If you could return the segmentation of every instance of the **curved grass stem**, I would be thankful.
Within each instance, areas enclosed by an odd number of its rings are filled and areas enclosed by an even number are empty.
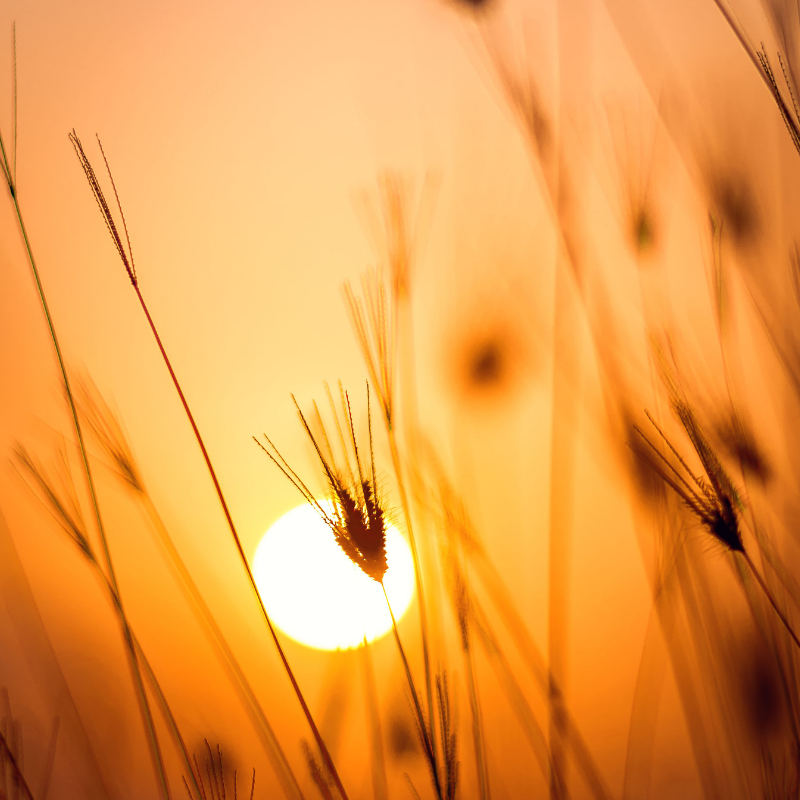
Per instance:
[[[288,676],[327,768],[343,800],[347,800],[347,795],[329,752],[313,718],[287,659],[257,587],[253,573],[236,528],[204,442],[166,351],[137,282],[132,282],[136,294],[183,407],[202,454],[232,536],[249,581],[254,592],[285,671]]]
[[[130,280],[176,390],[201,452],[238,552],[280,658],[284,669],[288,676],[327,768],[343,800],[347,800],[347,795],[325,744],[315,723],[281,645],[256,585],[254,576],[202,437],[139,287],[127,226],[119,197],[107,159],[98,137],[98,142],[114,193],[125,237],[124,243],[101,186],[76,133],[72,131],[69,137],[127,274]]]
[[[114,589],[118,599],[117,607],[130,665],[161,795],[165,798],[169,797],[168,785],[157,737],[128,623],[119,593],[117,581],[103,523],[76,405],[56,332],[20,208],[16,184],[2,138],[0,133],[0,155],[2,159],[4,174],[11,196],[20,230],[59,368],[77,439],[93,512],[98,530],[107,571],[107,577]]]
[[[472,717],[473,746],[474,748],[480,800],[490,800],[491,796],[483,726],[482,718],[474,672],[474,660],[469,635],[467,634],[462,637],[462,650],[467,678],[468,691]]]
[[[143,489],[138,495],[144,512],[153,526],[184,591],[199,619],[209,633],[210,638],[233,682],[249,711],[286,796],[302,800],[303,796],[293,772],[261,705],[222,632],[185,565],[149,495]]]
[[[430,741],[434,742],[433,694],[430,664],[428,629],[425,596],[422,575],[422,568],[413,528],[410,509],[399,457],[395,434],[393,429],[387,420],[388,437],[393,467],[397,478],[399,495],[405,519],[414,566],[415,584],[418,600],[423,656],[427,703],[429,716],[427,733]]]
[[[0,765],[5,761],[11,766],[12,778],[16,787],[21,789],[25,796],[29,800],[34,800],[33,794],[28,784],[25,779],[21,769],[13,752],[1,730],[0,733]]]
[[[144,652],[138,639],[132,630],[128,629],[131,643],[138,663],[143,665],[145,674],[153,692],[177,749],[184,763],[184,766],[189,772],[198,800],[202,800],[203,796],[192,767],[188,752],[171,709],[154,672]],[[96,570],[115,608],[120,609],[120,599],[114,586],[110,581],[93,553],[90,549],[85,554],[89,562]]]
[[[778,605],[772,593],[750,557],[745,550],[741,550],[740,553],[770,604],[796,646],[800,649],[800,641],[792,626],[783,612]]]
[[[395,619],[384,583],[380,582],[392,621],[392,628],[401,658],[413,703],[419,731],[426,757],[428,761],[432,779],[437,798],[442,800],[443,796],[442,792],[437,759],[434,741],[431,737],[420,702],[408,661],[400,638]]]

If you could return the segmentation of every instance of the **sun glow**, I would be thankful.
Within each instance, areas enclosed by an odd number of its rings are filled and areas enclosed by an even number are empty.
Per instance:
[[[347,649],[378,638],[391,630],[391,619],[380,584],[363,573],[345,554],[336,543],[332,532],[313,506],[305,504],[286,513],[271,526],[258,545],[253,564],[255,580],[266,608],[273,622],[290,637],[307,646],[327,650]],[[387,528],[386,544],[388,567],[384,583],[395,617],[398,621],[410,604],[414,591],[414,568],[410,550],[404,538],[393,525]]]

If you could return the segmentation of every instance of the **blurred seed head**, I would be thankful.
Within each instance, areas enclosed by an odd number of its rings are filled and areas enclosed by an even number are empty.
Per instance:
[[[760,216],[754,191],[750,183],[743,175],[731,171],[717,174],[710,180],[709,190],[712,215],[717,225],[721,225],[723,235],[728,235],[736,246],[744,248],[750,247],[757,243],[761,228]]]
[[[387,729],[387,742],[390,755],[396,760],[400,760],[410,757],[416,757],[420,755],[419,746],[415,732],[405,715],[395,712],[389,718]]]
[[[782,733],[788,720],[786,713],[786,699],[780,676],[780,665],[776,663],[774,653],[757,631],[750,631],[744,636],[738,637],[730,664],[733,683],[732,687],[743,722],[748,733],[756,742],[762,742],[777,734]]]
[[[69,537],[90,560],[95,559],[82,514],[77,492],[72,477],[67,455],[63,448],[59,450],[59,466],[56,479],[52,478],[37,460],[31,456],[23,445],[18,444],[14,452],[15,464],[33,492]]]
[[[302,739],[301,743],[310,776],[317,788],[322,800],[333,800],[339,795],[335,788],[335,784],[332,777],[326,767],[323,759],[317,757],[306,739]]]
[[[740,465],[743,472],[751,475],[764,482],[768,481],[772,474],[772,469],[768,459],[756,441],[752,432],[740,418],[730,418],[719,421],[714,430],[721,449],[730,459]]]
[[[449,0],[450,4],[459,11],[465,14],[482,15],[493,11],[499,4],[499,0]]]
[[[691,469],[682,455],[651,416],[647,414],[651,424],[667,448],[663,451],[640,427],[634,426],[638,436],[632,443],[635,452],[667,486],[673,490],[715,540],[732,551],[742,552],[744,548],[739,527],[738,514],[740,503],[736,490],[691,409],[685,402],[673,396],[673,409],[692,445],[705,473],[705,477],[699,477]]]
[[[530,348],[520,324],[502,309],[481,316],[468,315],[458,330],[448,337],[445,354],[447,379],[452,393],[461,401],[469,405],[491,403],[508,399],[519,389],[530,368]]]
[[[255,769],[252,770],[252,776],[249,781],[247,773],[240,774],[236,767],[236,762],[227,754],[223,760],[222,749],[218,743],[213,749],[206,738],[195,750],[192,757],[193,769],[201,794],[199,800],[207,798],[217,798],[223,800],[228,797],[240,797],[239,789],[242,789],[241,797],[252,797],[255,789]],[[206,755],[202,764],[198,759],[196,753],[198,749]],[[185,775],[183,781],[189,797],[193,797]]]
[[[609,106],[606,110],[606,120],[608,128],[608,142],[607,149],[610,155],[612,178],[617,187],[626,240],[629,247],[637,257],[644,257],[652,253],[659,245],[659,227],[656,208],[653,199],[652,175],[656,148],[656,135],[641,113],[631,114],[627,108],[619,109]]]
[[[778,726],[783,715],[783,705],[777,676],[774,667],[768,662],[767,653],[750,651],[751,661],[743,675],[743,696],[750,723],[757,736],[767,735]]]
[[[632,218],[630,222],[630,232],[632,243],[636,252],[641,255],[645,255],[655,250],[658,244],[658,237],[655,216],[651,209],[647,205],[642,205],[633,211]]]
[[[144,493],[144,487],[139,469],[119,418],[107,403],[90,377],[85,376],[76,380],[76,397],[79,411],[96,442],[114,467],[119,478],[137,493]]]

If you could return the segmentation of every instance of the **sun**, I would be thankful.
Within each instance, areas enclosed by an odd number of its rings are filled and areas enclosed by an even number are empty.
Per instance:
[[[309,647],[326,650],[349,649],[378,638],[391,630],[391,619],[380,584],[363,573],[345,554],[336,543],[332,532],[313,506],[305,504],[286,513],[269,528],[256,549],[253,565],[255,581],[271,620],[288,636]],[[395,618],[399,620],[411,603],[414,591],[414,570],[412,557],[406,541],[397,529],[390,525],[387,530],[386,543],[388,566],[384,583]]]

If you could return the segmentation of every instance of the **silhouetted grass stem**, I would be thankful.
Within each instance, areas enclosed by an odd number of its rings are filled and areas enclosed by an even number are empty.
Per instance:
[[[127,243],[127,252],[123,243],[100,184],[74,130],[69,137],[124,267],[140,303],[200,448],[237,549],[279,655],[325,762],[341,795],[346,800],[347,796],[326,746],[319,732],[282,648],[257,588],[253,574],[230,513],[210,458],[189,406],[140,290],[124,215],[108,161],[98,138],[98,143],[110,178],[121,217]]]
[[[490,800],[490,790],[486,757],[483,726],[474,672],[473,656],[467,627],[467,630],[462,638],[462,648],[467,676],[467,684],[473,724],[472,723],[473,740],[479,789],[479,797],[483,800]],[[464,624],[468,626],[468,621]]]
[[[137,282],[133,286],[163,359],[182,404],[201,451],[225,517],[249,580],[285,670],[300,704],[325,763],[342,797],[347,800],[347,794],[340,779],[328,750],[316,725],[282,647],[257,587],[254,576],[237,531],[207,450],[192,413],[148,309]]]
[[[422,742],[429,765],[433,782],[437,797],[442,800],[443,796],[440,781],[434,742],[429,733],[429,729],[426,723],[423,711],[421,707],[408,661],[398,632],[397,625],[386,590],[385,585],[381,582],[383,591],[392,622],[392,628],[404,668],[412,699]]]
[[[165,798],[169,797],[167,781],[151,711],[144,688],[131,633],[121,600],[92,476],[82,431],[73,394],[52,318],[33,254],[31,245],[21,212],[15,181],[10,168],[2,137],[0,133],[0,153],[2,157],[5,175],[12,199],[18,223],[23,239],[30,266],[54,349],[79,446],[83,469],[85,474],[93,512],[97,525],[108,573],[108,578],[117,596],[116,606],[119,612],[121,625],[140,706],[161,793]]]
[[[423,584],[421,563],[412,524],[410,509],[401,467],[394,431],[387,418],[387,430],[391,456],[394,470],[397,478],[399,495],[404,514],[414,566],[415,584],[418,600],[427,699],[429,715],[428,728],[429,741],[434,742],[433,701],[433,694],[430,665],[428,629],[424,588]]]
[[[10,764],[13,775],[12,779],[17,786],[22,788],[28,800],[35,800],[31,789],[26,781],[12,750],[9,746],[1,731],[0,734],[0,762],[4,760]]]
[[[370,377],[378,396],[383,414],[394,472],[396,476],[415,572],[415,584],[418,600],[427,704],[429,713],[428,734],[430,741],[434,742],[433,689],[430,664],[427,608],[422,575],[422,567],[411,517],[411,513],[396,440],[396,425],[394,409],[394,344],[397,333],[397,309],[400,293],[405,294],[405,279],[393,281],[391,320],[387,322],[386,303],[382,282],[376,273],[363,280],[366,311],[348,283],[344,287],[345,299]],[[391,204],[393,212],[391,216],[396,219],[397,199],[395,195]],[[391,230],[401,243],[403,239],[402,231]]]
[[[786,630],[792,639],[796,646],[800,649],[800,640],[786,616],[780,608],[775,600],[771,591],[766,584],[749,555],[745,550],[741,550],[740,553],[767,599]]]
[[[286,795],[302,799],[303,795],[274,732],[251,686],[241,669],[222,632],[187,569],[148,494],[142,490],[139,496],[143,509],[158,533],[159,540],[164,547],[186,593],[193,603],[202,622],[207,627],[211,638],[222,659],[224,666],[229,673],[236,688],[244,700],[266,749]]]
[[[365,636],[360,652],[360,658],[363,674],[364,689],[371,736],[371,765],[374,800],[386,800],[388,796],[388,790],[384,752],[383,748],[377,690],[369,645]]]

